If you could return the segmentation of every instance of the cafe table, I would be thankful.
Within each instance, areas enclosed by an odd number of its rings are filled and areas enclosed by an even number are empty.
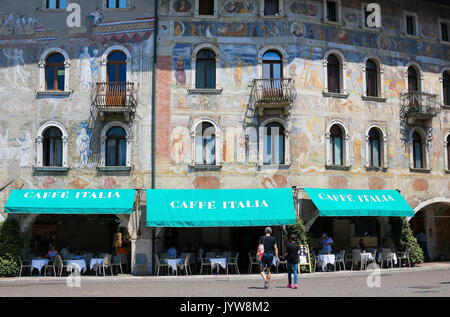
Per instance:
[[[79,272],[85,273],[87,269],[86,265],[86,261],[83,259],[77,259],[73,260],[66,260],[67,266],[72,265],[76,266],[77,267]]]
[[[168,264],[176,273],[177,270],[177,265],[179,264],[183,264],[183,259],[169,259],[165,258],[167,259],[162,259],[162,261],[164,264]],[[180,268],[182,269],[185,267],[183,266]]]
[[[226,269],[227,265],[227,258],[212,258],[208,259],[210,260],[212,270],[214,270],[214,268],[217,268],[217,272],[219,275],[219,266],[223,268],[224,269]]]
[[[391,256],[393,259],[394,265],[397,265],[397,259],[398,261],[396,253],[392,252],[391,251]],[[378,263],[380,263],[382,258],[382,252],[380,252],[378,256]]]
[[[33,271],[33,269],[37,269],[39,272],[40,275],[41,273],[41,271],[44,266],[49,263],[49,259],[37,258],[36,259],[32,259],[31,266],[31,271]]]
[[[335,265],[336,256],[333,254],[319,254],[317,257],[322,264],[322,271],[325,271],[327,267],[328,264],[332,264],[334,267]]]
[[[104,258],[92,258],[90,262],[90,268],[91,270],[95,269],[96,272],[98,267],[98,266],[102,264],[103,264]]]
[[[368,252],[361,252],[361,258],[364,263],[365,260],[366,264],[369,260],[373,260],[373,258],[372,253]]]

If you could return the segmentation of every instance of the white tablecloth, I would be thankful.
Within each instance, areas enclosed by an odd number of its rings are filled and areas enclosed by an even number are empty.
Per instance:
[[[322,271],[324,271],[327,267],[328,264],[332,264],[335,265],[335,260],[336,258],[334,254],[324,254],[316,256],[318,257],[318,258],[322,263]]]
[[[397,263],[397,257],[396,253],[391,253],[391,255],[393,259],[395,266]],[[379,253],[378,257],[378,261],[380,264],[382,257],[382,253]]]
[[[87,269],[86,265],[86,261],[83,259],[79,259],[81,260],[67,260],[67,265],[71,264],[76,266],[80,272],[85,273]]]
[[[367,252],[368,253],[361,253],[361,259],[367,263],[369,260],[373,260],[373,258],[372,254]]]
[[[177,264],[183,264],[183,260],[181,259],[164,259],[162,260],[164,264],[168,264],[173,270],[177,270]],[[182,270],[184,266],[182,266],[181,268]]]
[[[32,259],[31,266],[33,271],[34,267],[35,268],[39,270],[39,273],[43,267],[50,262],[49,261],[48,259]]]
[[[216,266],[218,270],[219,268],[219,264],[222,268],[226,269],[227,263],[227,259],[225,258],[210,258],[209,261],[210,259],[212,269],[216,268]]]
[[[102,264],[104,259],[102,258],[92,258],[90,262],[90,267],[91,271],[94,267],[95,266],[96,269],[97,265],[96,267],[95,264],[99,264],[98,265]]]

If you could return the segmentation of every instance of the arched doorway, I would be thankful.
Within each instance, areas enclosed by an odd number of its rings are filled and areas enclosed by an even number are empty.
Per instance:
[[[434,198],[421,203],[414,209],[415,214],[414,217],[409,219],[410,224],[414,235],[418,238],[418,242],[426,248],[426,253],[429,261],[441,261],[450,260],[450,198],[439,197],[438,198]]]

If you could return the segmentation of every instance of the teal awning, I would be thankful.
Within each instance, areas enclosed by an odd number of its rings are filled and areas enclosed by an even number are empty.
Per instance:
[[[295,224],[296,218],[291,187],[281,189],[209,189],[195,190],[173,189],[147,189],[147,226],[154,227],[222,227],[245,226],[270,226],[290,224]]]
[[[12,213],[57,214],[132,214],[136,191],[132,189],[116,189],[110,190],[104,189],[93,189],[91,190],[13,190],[11,193],[5,206],[5,212]]]
[[[336,189],[304,188],[305,190],[319,211],[319,216],[382,216],[405,217],[413,217],[415,213],[398,191],[394,190],[358,190]]]

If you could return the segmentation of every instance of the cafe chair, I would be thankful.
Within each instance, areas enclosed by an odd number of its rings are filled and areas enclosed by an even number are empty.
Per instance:
[[[351,270],[353,270],[353,266],[358,266],[359,263],[360,270],[365,269],[367,265],[366,260],[362,258],[361,254],[361,250],[352,250],[352,265]]]
[[[19,257],[20,269],[19,273],[19,277],[21,276],[22,272],[22,270],[27,268],[30,270],[30,277],[31,275],[31,262],[28,260],[24,260],[23,262],[20,256]]]
[[[203,269],[204,267],[206,268],[210,267],[209,268],[211,272],[211,274],[213,273],[212,266],[210,261],[209,258],[201,258],[201,262],[200,273],[201,274],[203,273]]]
[[[228,275],[229,271],[229,267],[233,267],[237,273],[238,274],[239,274],[239,270],[237,262],[238,261],[239,253],[238,251],[234,257],[230,256],[228,261],[227,263],[227,267],[226,271]]]
[[[315,255],[314,251],[311,251],[311,254],[314,259],[315,259],[314,272],[316,272],[317,265],[318,266],[319,266],[322,271],[322,266],[323,262],[319,257]]]
[[[99,265],[100,273],[103,268],[103,276],[106,276],[106,269],[109,268],[111,273],[111,276],[113,276],[113,271],[112,258],[111,254],[106,254],[104,258],[103,263]]]
[[[161,263],[161,262],[158,255],[156,254],[155,253],[156,269],[156,276],[159,276],[160,271],[161,267],[162,269],[166,269],[167,275],[168,273],[169,264],[167,264]]]
[[[249,261],[249,265],[248,272],[249,274],[252,273],[253,269],[253,266],[259,267],[259,263],[256,258],[256,254],[255,256],[252,256],[250,252],[248,252]]]
[[[335,262],[335,266],[338,266],[339,268],[340,271],[341,269],[341,265],[343,265],[344,270],[346,270],[345,263],[345,250],[341,250],[339,254],[337,256]]]
[[[381,257],[381,268],[383,268],[384,261],[385,263],[386,261],[386,266],[390,265],[389,264],[389,263],[391,264],[391,268],[393,268],[393,264],[394,258],[393,260],[391,249],[383,249]]]
[[[66,269],[66,273],[68,273],[67,267],[68,268],[67,262],[66,260],[62,260],[61,256],[59,255],[56,256],[59,257],[58,264],[60,264],[59,269],[59,275],[61,278],[64,269]]]
[[[120,268],[120,273],[123,274],[122,264],[121,262],[120,253],[119,255],[113,256],[112,259],[112,266],[113,268],[116,267]]]
[[[46,276],[47,270],[48,269],[53,269],[54,275],[56,278],[57,274],[57,269],[59,272],[59,268],[62,266],[63,266],[62,260],[60,255],[56,255],[54,260],[53,263],[54,264],[46,264],[44,267],[44,276]]]
[[[177,269],[180,269],[180,272],[182,272],[184,268],[184,270],[186,275],[189,275],[190,266],[190,259],[191,255],[189,254],[187,254],[183,262],[177,264]],[[192,271],[191,274],[192,276]]]
[[[403,252],[397,252],[397,257],[399,264],[399,268],[403,267],[402,266],[402,258],[405,262],[405,264],[407,263],[409,267],[411,267],[410,263],[409,254],[409,249],[407,249]]]
[[[353,254],[352,256],[351,250],[347,250],[344,257],[344,261],[347,266],[347,264],[351,265],[353,258],[352,260]]]

